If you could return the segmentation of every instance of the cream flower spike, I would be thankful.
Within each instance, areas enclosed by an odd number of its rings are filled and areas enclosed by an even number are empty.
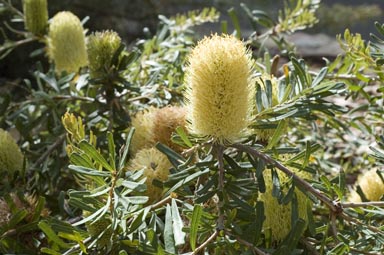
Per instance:
[[[25,27],[27,30],[35,35],[42,35],[44,34],[48,24],[48,17],[47,0],[24,0],[23,3],[23,7]]]
[[[86,66],[88,62],[86,48],[84,31],[81,23],[78,17],[70,12],[64,11],[56,14],[53,18],[49,27],[48,44],[48,54],[51,60],[55,62],[57,71],[77,72],[80,67]]]
[[[217,35],[212,35],[201,40],[189,55],[185,82],[186,86],[185,101],[187,109],[187,127],[190,133],[211,138],[217,142],[222,144],[227,142],[231,143],[237,141],[247,134],[254,107],[253,99],[254,97],[254,81],[251,76],[252,68],[252,63],[251,54],[246,48],[241,41],[233,36],[225,35],[221,36]]]

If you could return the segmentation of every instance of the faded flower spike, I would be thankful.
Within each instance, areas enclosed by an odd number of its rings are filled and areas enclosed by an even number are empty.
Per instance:
[[[161,181],[166,181],[168,178],[169,170],[172,166],[167,157],[167,156],[155,148],[141,150],[137,153],[131,162],[129,166],[129,170],[139,170],[144,169],[144,173],[143,176],[146,177],[146,181],[147,189],[146,194],[149,198],[148,204],[160,199],[162,195],[162,191],[161,188],[154,186],[152,183],[155,178]]]
[[[254,106],[253,99],[254,84],[251,75],[252,64],[251,55],[241,41],[232,36],[226,35],[221,36],[215,35],[202,39],[192,51],[188,59],[189,63],[186,70],[186,98],[188,129],[193,134],[209,137],[220,143],[231,142],[235,142],[245,135],[250,122]]]
[[[292,201],[285,205],[279,203],[272,193],[273,188],[273,184],[271,170],[266,169],[263,171],[263,175],[265,182],[266,190],[264,193],[260,193],[259,200],[264,202],[264,209],[265,219],[263,226],[264,231],[271,230],[272,240],[278,243],[281,241],[287,236],[291,229],[292,207]],[[307,222],[308,220],[307,207],[311,202],[305,194],[296,187],[295,188],[295,193],[297,201],[298,215],[299,217]],[[277,172],[284,195],[288,192],[288,187],[289,177],[280,171]],[[294,168],[290,170],[300,177],[305,179],[310,178],[310,173],[298,170]]]
[[[107,73],[110,68],[112,64],[112,59],[116,51],[119,47],[121,43],[121,39],[117,33],[113,31],[103,31],[94,33],[88,37],[87,48],[88,55],[89,61],[90,77],[94,79],[101,78]]]
[[[59,72],[65,71],[70,72],[77,72],[79,68],[87,65],[87,56],[84,31],[81,23],[78,17],[70,12],[64,11],[56,14],[53,18],[49,27],[48,48],[48,54],[52,61],[54,61],[56,65],[56,70]]]
[[[48,17],[47,0],[24,0],[23,3],[23,7],[25,27],[26,29],[27,30],[35,35],[44,35],[48,24]]]
[[[186,124],[185,118],[186,112],[185,108],[176,106],[168,106],[160,109],[152,107],[144,111],[137,113],[132,119],[132,126],[135,127],[135,133],[132,140],[131,147],[131,153],[134,154],[138,151],[144,148],[149,148],[153,146],[158,142],[166,145],[177,151],[182,151],[181,147],[171,142],[172,133],[179,127],[185,128]]]
[[[360,176],[359,177],[357,183],[360,187],[366,199],[370,201],[380,201],[381,197],[383,197],[384,195],[384,182],[376,171],[376,168],[375,170],[371,170],[366,172]],[[349,201],[352,202],[357,203],[362,202],[362,200],[360,196],[356,191],[352,191]]]
[[[0,173],[2,172],[6,172],[12,175],[17,171],[21,171],[23,167],[23,160],[24,158],[18,146],[13,138],[8,132],[3,130],[4,129],[0,129]]]

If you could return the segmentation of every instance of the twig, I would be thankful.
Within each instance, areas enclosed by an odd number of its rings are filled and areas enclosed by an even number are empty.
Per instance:
[[[309,241],[304,238],[302,238],[301,240],[300,238],[300,243],[304,244],[307,249],[309,250],[310,254],[316,255],[320,255],[320,253],[318,253],[315,247],[310,243],[309,242]]]
[[[42,163],[54,150],[64,142],[65,138],[65,133],[58,137],[58,138],[52,145],[48,147],[47,151],[42,154],[35,162],[30,168],[30,169],[34,169]]]
[[[192,254],[190,255],[196,255],[201,251],[213,240],[218,236],[219,232],[216,230],[207,240],[194,250]]]
[[[268,155],[260,152],[248,146],[240,144],[234,144],[231,146],[239,150],[247,153],[253,156],[261,159],[277,168],[289,176],[293,178],[295,182],[299,184],[302,188],[311,193],[328,206],[334,213],[338,214],[342,212],[342,208],[339,203],[333,201],[318,190],[313,187],[307,182],[299,177],[290,170],[277,161],[273,159]]]
[[[155,204],[151,205],[151,209],[149,210],[154,210],[161,207],[166,204],[170,203],[170,202],[172,198],[171,196],[167,196],[167,197],[160,201]]]
[[[364,224],[358,220],[353,218],[349,216],[344,213],[343,213],[339,215],[341,216],[341,217],[346,220],[350,222],[360,226]],[[381,229],[374,227],[368,224],[366,224],[366,227],[371,230],[378,233],[384,233]]]
[[[380,207],[384,207],[384,201],[374,201],[372,202],[368,202],[352,203],[354,202],[341,203],[341,206],[344,208],[349,208],[366,207],[375,206]]]
[[[266,253],[256,247],[252,244],[238,237],[236,237],[236,240],[240,243],[250,248],[255,254],[260,255],[269,255],[269,253]]]
[[[324,77],[331,79],[335,79],[352,80],[356,80],[360,79],[355,75],[347,74],[328,74]],[[381,78],[378,76],[365,76],[373,80],[378,80]],[[318,73],[313,71],[309,71],[310,74],[316,76],[318,75]]]
[[[351,252],[352,251],[359,253],[358,254],[373,255],[382,255],[382,253],[376,253],[368,252],[356,249],[352,247],[349,248]]]

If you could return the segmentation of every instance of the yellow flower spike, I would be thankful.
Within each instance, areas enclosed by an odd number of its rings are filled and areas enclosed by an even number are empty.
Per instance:
[[[119,47],[121,43],[121,39],[117,33],[113,31],[104,31],[102,32],[98,32],[94,33],[88,37],[87,45],[87,49],[89,61],[90,77],[94,79],[98,78],[102,78],[105,73],[106,75],[106,69],[110,68],[113,55]]]
[[[44,35],[48,24],[48,17],[47,0],[23,0],[24,23],[26,30],[27,30],[35,35]]]
[[[220,143],[230,142],[234,142],[238,140],[248,133],[248,127],[250,123],[254,107],[253,99],[254,95],[254,82],[251,76],[252,63],[251,54],[246,48],[241,41],[232,36],[226,35],[221,36],[217,35],[212,35],[201,40],[189,55],[185,81],[186,87],[187,125],[189,131],[194,134],[211,138]]]
[[[9,175],[13,176],[13,174],[17,171],[21,171],[23,167],[24,156],[23,155],[20,150],[20,149],[11,135],[6,131],[2,129],[0,129],[0,172],[7,172]]]
[[[370,170],[359,176],[357,183],[360,187],[366,198],[370,201],[380,201],[380,199],[384,194],[384,183],[383,181],[375,170]],[[361,198],[357,192],[353,190],[348,200],[351,202],[357,203],[362,202]]]
[[[77,72],[79,68],[87,65],[87,56],[84,31],[81,23],[78,17],[70,12],[64,11],[56,14],[53,18],[49,27],[48,42],[48,54],[51,60],[55,62],[57,71],[60,72],[64,71],[69,72]]]
[[[171,164],[166,156],[155,148],[148,149],[143,149],[138,152],[130,163],[128,170],[139,170],[144,169],[144,173],[143,176],[146,177],[146,181],[147,189],[146,194],[149,198],[148,204],[157,201],[161,198],[162,194],[161,188],[157,187],[152,184],[153,180],[156,179],[163,181],[168,180],[169,170],[172,166]]]
[[[263,230],[269,229],[271,230],[272,240],[276,242],[280,242],[287,236],[291,229],[291,220],[292,208],[291,202],[285,205],[279,204],[276,198],[272,196],[272,191],[273,187],[271,169],[264,169],[263,175],[265,182],[266,189],[265,193],[259,193],[259,200],[264,202],[264,208],[265,220],[263,224]],[[298,211],[299,217],[307,222],[308,220],[307,209],[308,203],[312,203],[311,202],[308,197],[303,193],[295,186],[295,193],[297,197]],[[289,180],[289,177],[284,173],[278,170],[277,171],[281,186],[285,195],[288,191],[287,186],[285,186]],[[291,170],[297,175],[302,178],[307,179],[311,177],[309,173],[292,168]]]

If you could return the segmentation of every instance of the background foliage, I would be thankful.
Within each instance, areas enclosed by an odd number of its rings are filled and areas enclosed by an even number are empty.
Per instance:
[[[179,153],[160,143],[155,146],[172,164],[168,180],[145,184],[143,169],[127,169],[134,156],[129,150],[130,142],[138,131],[132,128],[131,121],[136,113],[153,106],[160,107],[183,104],[184,74],[187,55],[198,40],[194,29],[200,24],[218,21],[220,13],[213,8],[193,11],[171,17],[159,16],[157,31],[146,30],[146,36],[128,48],[123,44],[116,50],[111,66],[113,75],[103,80],[90,79],[87,67],[76,73],[56,73],[54,65],[45,60],[43,43],[32,54],[42,55],[42,62],[30,67],[34,79],[24,81],[17,89],[17,94],[2,89],[0,97],[0,127],[11,132],[16,138],[25,158],[23,169],[12,176],[4,172],[0,190],[3,211],[8,210],[7,223],[0,226],[0,251],[4,253],[51,254],[381,254],[384,248],[383,201],[365,201],[360,188],[363,203],[351,203],[348,199],[358,174],[373,170],[382,178],[384,160],[383,101],[384,25],[374,23],[377,32],[367,41],[348,30],[337,38],[344,53],[335,59],[326,59],[320,68],[309,65],[295,53],[295,47],[285,39],[288,34],[311,27],[318,21],[316,13],[321,1],[287,1],[277,17],[271,17],[262,10],[251,10],[243,3],[241,11],[228,10],[229,19],[220,24],[222,31],[244,39],[244,43],[251,48],[255,62],[255,76],[270,75],[256,86],[257,121],[251,127],[270,133],[268,140],[260,140],[256,133],[240,143],[221,146],[190,134],[178,127],[171,140],[185,149]],[[271,230],[262,228],[265,217],[274,217],[265,211],[267,201],[258,199],[268,185],[272,187],[272,196],[279,204],[290,205],[292,212],[289,233],[283,240],[273,240]],[[19,36],[19,40],[5,40],[0,49],[1,55],[14,54],[21,43],[43,40],[24,31],[12,30],[12,25],[23,20],[23,13],[12,6],[11,1],[1,1],[1,8],[13,16],[6,27]],[[307,220],[299,218],[298,200],[294,189],[301,191],[313,202],[307,207]],[[163,191],[161,200],[148,204],[147,185],[154,185]],[[239,21],[239,15],[247,17],[254,32],[245,39]],[[278,46],[279,54],[271,56],[264,43],[270,39]],[[272,85],[274,76],[278,85],[277,100],[273,98]],[[292,173],[305,171],[312,178],[304,179]],[[287,174],[289,180],[283,184],[281,174]]]

